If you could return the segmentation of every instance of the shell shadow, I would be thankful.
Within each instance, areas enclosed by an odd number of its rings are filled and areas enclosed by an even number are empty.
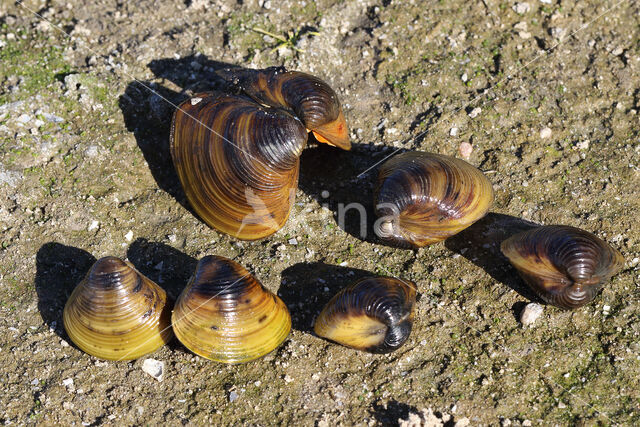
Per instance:
[[[127,130],[133,133],[139,147],[158,186],[169,194],[188,210],[193,213],[187,202],[186,197],[173,166],[170,151],[170,125],[175,108],[193,92],[216,91],[227,85],[215,72],[220,69],[234,67],[233,65],[209,60],[204,56],[191,55],[180,59],[161,59],[152,61],[147,65],[157,78],[165,79],[180,87],[180,92],[150,81],[131,81],[118,101]]]
[[[381,401],[376,401],[370,409],[371,414],[381,425],[388,426],[395,426],[399,425],[399,420],[408,420],[410,412],[411,413],[419,414],[421,412],[414,406],[410,405],[393,400],[391,400],[384,405],[379,402]]]
[[[538,302],[542,302],[529,287],[523,281],[516,270],[502,253],[500,249],[501,242],[514,234],[540,226],[538,224],[508,215],[489,212],[486,216],[461,232],[451,237],[445,241],[445,245],[448,249],[461,255],[484,270],[494,279],[508,286],[527,299]]]
[[[75,287],[79,283],[96,260],[92,255],[84,250],[54,242],[50,242],[41,246],[36,256],[36,266],[35,287],[38,298],[38,309],[43,320],[48,327],[54,330],[57,335],[64,339],[68,340],[63,328],[62,316],[64,305]]]
[[[322,262],[315,262],[311,263],[298,263],[284,270],[281,275],[281,283],[278,295],[288,307],[292,317],[292,328],[304,332],[312,333],[313,322],[324,306],[336,293],[356,280],[365,277],[375,275],[370,272],[363,270],[327,264]]]
[[[373,225],[376,219],[373,204],[373,198],[378,162],[393,152],[383,147],[374,147],[364,144],[352,144],[352,151],[345,151],[323,144],[314,144],[315,138],[310,134],[310,146],[304,150],[301,156],[299,187],[303,192],[331,210],[335,221],[342,230],[358,239],[372,243],[383,243],[374,232]],[[400,149],[396,154],[406,151],[406,149]],[[370,167],[377,166],[364,173]]]
[[[163,288],[172,300],[176,301],[182,291],[185,287],[196,267],[197,260],[168,245],[161,243],[151,242],[143,238],[137,238],[130,246],[127,251],[127,258],[136,268],[140,272]]]

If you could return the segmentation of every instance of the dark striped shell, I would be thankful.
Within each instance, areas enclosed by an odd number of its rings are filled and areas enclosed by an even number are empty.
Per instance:
[[[182,103],[174,114],[171,132],[171,152],[174,165],[188,200],[196,213],[210,226],[240,239],[253,240],[267,237],[284,226],[293,205],[298,181],[299,157],[307,142],[308,131],[313,131],[318,137],[344,149],[350,148],[345,121],[334,91],[325,83],[315,77],[302,73],[284,71],[280,69],[268,69],[263,71],[254,70],[228,71],[225,76],[238,86],[238,94],[216,95],[209,93],[200,93]]]
[[[63,313],[64,327],[71,340],[82,350],[99,358],[113,360],[132,360],[154,351],[169,341],[173,336],[170,324],[171,305],[164,290],[140,273],[130,264],[116,257],[105,257],[96,261],[82,281],[77,285],[65,306]]]
[[[250,361],[268,354],[280,345],[289,334],[291,327],[291,319],[287,308],[281,299],[267,289],[239,264],[227,258],[216,256],[207,256],[198,262],[195,273],[177,301],[172,317],[173,329],[179,340],[191,351],[205,358],[225,363],[241,363]]]
[[[444,155],[421,152],[405,152],[394,157],[383,164],[379,173],[374,203],[378,219],[374,226],[376,234],[383,240],[400,247],[420,247],[442,241],[469,226],[486,214],[494,199],[492,185],[480,170],[462,160]]]
[[[357,281],[341,291],[329,301],[315,321],[314,330],[317,335],[349,347],[374,353],[389,353],[403,345],[409,337],[413,322],[416,289],[414,283],[389,277],[368,277]]]
[[[346,123],[338,97],[334,90],[323,81],[315,76],[295,71],[287,71],[281,67],[272,67],[262,70],[252,70],[248,69],[236,70],[231,69],[218,72],[226,79],[236,85],[239,90],[261,103],[277,108],[286,109],[301,120],[309,131],[312,131],[319,141],[347,150],[351,148]]]
[[[518,271],[527,284],[546,302],[564,309],[574,309],[591,302],[606,281],[620,270],[624,264],[624,259],[620,253],[595,235],[575,227],[556,225],[543,226],[519,233],[502,242],[501,250]]]
[[[238,238],[250,240],[262,238],[274,233],[285,224],[294,201],[298,179],[299,157],[307,142],[307,132],[300,120],[285,111],[264,107],[247,98],[227,95],[216,97],[205,94],[199,94],[182,104],[175,114],[172,128],[171,151],[175,168],[189,202],[197,214],[209,225],[223,232]]]

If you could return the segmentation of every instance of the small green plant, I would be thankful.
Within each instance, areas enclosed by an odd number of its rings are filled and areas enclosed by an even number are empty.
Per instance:
[[[286,47],[294,50],[301,53],[306,53],[303,49],[296,47],[296,45],[303,35],[309,35],[316,36],[320,34],[314,31],[296,30],[292,31],[288,31],[285,36],[281,36],[268,31],[257,27],[253,27],[252,30],[258,33],[269,36],[275,39],[279,42],[272,50],[271,52],[275,51],[282,47]]]

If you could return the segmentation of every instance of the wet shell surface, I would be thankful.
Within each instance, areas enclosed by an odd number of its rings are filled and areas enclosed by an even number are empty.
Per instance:
[[[169,341],[173,336],[170,325],[171,306],[163,289],[140,273],[129,263],[115,257],[105,257],[96,261],[82,281],[77,285],[66,304],[63,313],[63,319],[65,330],[75,345],[87,353],[102,359],[115,360],[132,360],[154,351]]]
[[[389,353],[403,345],[410,335],[413,321],[416,290],[414,283],[389,277],[368,277],[357,281],[338,293],[329,301],[315,321],[314,330],[317,335],[351,348],[376,353]]]
[[[574,227],[554,225],[543,226],[514,235],[502,242],[501,250],[518,271],[527,284],[546,302],[564,309],[572,309],[585,305],[594,299],[604,282],[617,273],[625,263],[622,255],[603,240],[588,232]]]
[[[196,213],[210,226],[237,238],[251,240],[267,237],[282,227],[288,218],[293,203],[298,182],[299,158],[307,142],[309,130],[333,145],[350,149],[346,124],[334,91],[325,83],[310,75],[278,69],[269,69],[262,71],[252,70],[230,71],[228,76],[237,87],[238,94],[216,95],[212,93],[200,93],[182,103],[174,114],[171,132],[171,152],[175,168],[188,200]]]
[[[174,331],[179,340],[191,351],[205,358],[225,363],[238,363],[247,362],[266,355],[279,346],[289,334],[291,327],[291,319],[287,308],[280,298],[265,288],[242,266],[227,258],[215,256],[208,256],[200,260],[190,281],[178,299],[172,317]]]
[[[400,247],[420,247],[442,241],[466,228],[484,216],[492,204],[494,197],[492,185],[482,172],[470,164],[462,160],[444,155],[421,152],[407,152],[395,156],[382,165],[379,173],[374,203],[378,219],[374,226],[376,234],[383,240]]]

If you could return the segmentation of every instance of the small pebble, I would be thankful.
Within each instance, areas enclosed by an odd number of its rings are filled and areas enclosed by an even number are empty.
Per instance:
[[[124,236],[127,241],[129,242],[133,239],[133,235],[134,235],[132,230],[131,230]]]
[[[93,220],[90,225],[89,224],[88,231],[90,231],[97,230],[99,227],[99,222],[97,220]]]
[[[473,145],[468,142],[462,142],[459,147],[459,151],[461,156],[467,161],[470,157],[473,151]]]
[[[146,373],[154,378],[159,381],[162,382],[164,378],[164,362],[153,359],[145,359],[142,365],[142,370]]]
[[[39,384],[39,380],[37,379],[35,379],[31,381],[31,385],[35,385],[34,386]]]
[[[75,391],[74,382],[72,378],[67,378],[62,381],[63,385],[66,387],[69,392],[71,392]]]
[[[585,150],[589,148],[589,140],[585,140],[577,143],[577,145],[576,145],[578,149]]]
[[[456,127],[452,127],[450,130],[450,136],[455,136],[453,137],[457,136],[458,132],[458,128]]]
[[[31,119],[31,117],[27,114],[21,114],[16,120],[17,122],[21,124],[25,124],[29,122]]]
[[[520,2],[513,5],[512,9],[517,13],[520,14],[524,14],[530,11],[530,6],[529,4],[524,2]]]
[[[472,119],[476,117],[480,114],[482,110],[480,107],[476,107],[468,114],[471,119],[472,117]]]
[[[521,314],[520,319],[522,324],[526,327],[531,325],[536,322],[536,321],[540,316],[543,312],[544,308],[543,306],[537,303],[528,303],[525,307]]]
[[[294,381],[294,379],[290,376],[289,375],[285,375],[284,378],[283,378],[286,383],[290,383]]]
[[[201,99],[203,98],[195,97],[193,98],[191,98],[191,105],[196,105],[203,100]]]
[[[296,238],[292,238],[288,240],[288,243],[292,245],[297,245],[298,243],[297,239]]]
[[[539,134],[541,139],[545,139],[551,137],[552,133],[552,131],[549,127],[545,127],[541,129]]]
[[[232,402],[236,401],[237,400],[239,396],[237,392],[233,391],[232,390],[229,394],[229,401]]]

